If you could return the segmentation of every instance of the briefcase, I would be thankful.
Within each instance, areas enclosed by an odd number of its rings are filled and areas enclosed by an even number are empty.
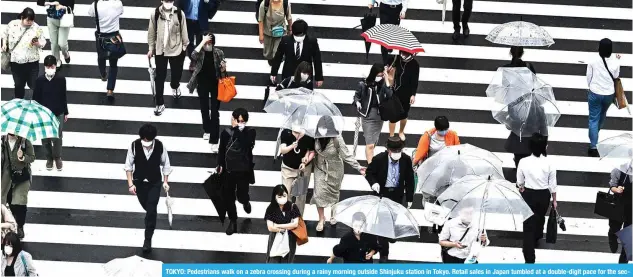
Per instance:
[[[602,216],[611,220],[622,222],[624,221],[624,209],[619,205],[620,200],[619,197],[609,192],[603,192],[599,191],[597,194],[594,209],[594,213],[598,215]]]

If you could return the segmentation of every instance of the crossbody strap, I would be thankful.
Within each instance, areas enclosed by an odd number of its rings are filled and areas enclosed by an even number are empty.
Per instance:
[[[17,47],[21,41],[23,37],[28,30],[29,29],[25,29],[23,33],[21,34],[16,43],[10,50],[9,53],[13,52]],[[7,44],[8,46],[8,42],[7,40]]]
[[[603,56],[602,59],[602,60],[606,69],[612,80],[615,80],[614,76],[612,74],[609,69],[607,65],[606,60]]]
[[[465,237],[469,231],[471,227],[468,227],[462,236],[459,240],[460,244]]]
[[[97,33],[100,34],[101,34],[100,30],[99,17],[97,6],[97,4],[99,0],[95,0],[94,4],[95,16],[96,25]]]
[[[24,254],[20,253],[20,257],[24,267],[25,273],[27,277],[29,276],[29,270],[26,260],[24,256]]]

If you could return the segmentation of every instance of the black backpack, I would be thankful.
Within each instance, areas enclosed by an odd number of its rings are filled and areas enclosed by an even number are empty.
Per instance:
[[[154,29],[157,34],[158,30],[157,27],[158,19],[160,16],[160,12],[159,10],[160,6],[155,9],[154,18]],[[176,14],[177,15],[179,24],[183,24],[182,19],[182,14],[181,10],[174,6],[174,11]]]
[[[256,3],[256,19],[260,18],[259,17],[259,9],[262,2],[263,1],[265,1],[264,6],[264,12],[267,13],[270,5],[270,0],[257,0]],[[283,0],[283,4],[284,12],[287,17],[288,14],[288,0]]]
[[[233,130],[226,130],[230,135],[230,139],[226,148],[225,157],[225,166],[228,172],[245,172],[251,170],[251,163],[249,160],[247,151],[250,150],[243,146],[237,138]]]

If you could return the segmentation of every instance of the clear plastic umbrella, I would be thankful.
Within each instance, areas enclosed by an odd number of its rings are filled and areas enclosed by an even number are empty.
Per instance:
[[[500,44],[514,46],[524,46],[528,47],[543,46],[550,46],[555,43],[550,34],[543,28],[530,22],[520,21],[516,21],[503,24],[496,27],[487,35],[486,40],[496,44]]]
[[[448,217],[454,218],[458,216],[463,209],[473,209],[474,213],[480,215],[477,219],[480,228],[486,229],[486,217],[495,223],[495,227],[499,228],[499,224],[507,224],[516,230],[518,230],[524,220],[530,217],[533,213],[531,209],[523,199],[515,185],[504,179],[494,179],[490,177],[469,175],[457,180],[438,197],[437,202],[442,206],[450,209]]]
[[[162,276],[162,262],[153,260],[145,259],[135,255],[127,258],[117,258],[103,265],[104,276],[113,277],[158,277]]]
[[[491,152],[469,144],[460,144],[462,145],[448,146],[441,150],[422,163],[417,170],[418,182],[416,187],[418,192],[428,197],[435,197],[439,195],[455,181],[467,175],[474,175],[491,176],[495,178],[503,179],[502,160]]]
[[[156,73],[151,63],[151,59],[148,59],[148,71],[150,79],[151,91],[154,98],[154,102],[156,103],[156,96],[155,81]]]
[[[352,227],[354,214],[360,212],[364,214],[366,221],[361,230],[362,232],[393,239],[420,235],[417,221],[408,209],[401,205],[389,199],[371,195],[365,195],[356,197],[348,198],[336,204],[333,208],[335,211],[334,218],[338,221],[348,226]]]
[[[174,201],[170,196],[168,192],[166,192],[166,197],[165,201],[168,213],[168,221],[170,228],[172,227],[173,217],[173,211],[172,209]]]
[[[492,109],[492,114],[494,118],[520,137],[528,137],[535,133],[539,133],[546,136],[548,135],[548,126],[554,126],[560,116],[560,112],[557,106],[552,87],[544,82],[535,75],[527,68],[523,67],[511,68],[502,67],[498,69],[486,91],[487,96],[494,98],[496,104]]]
[[[606,161],[613,165],[614,167],[627,174],[633,175],[632,165],[633,159],[633,135],[630,133],[625,133],[618,136],[605,139],[599,142],[597,146],[598,151],[602,160]]]

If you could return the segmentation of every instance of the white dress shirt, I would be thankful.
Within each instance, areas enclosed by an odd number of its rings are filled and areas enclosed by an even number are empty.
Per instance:
[[[168,176],[172,171],[167,151],[163,144],[163,152],[162,152],[160,165],[162,166],[162,172],[164,176]],[[134,172],[134,163],[133,144],[128,148],[124,169],[127,172]],[[146,158],[148,161],[154,150],[154,145],[150,148],[142,147]]]
[[[119,19],[123,12],[123,6],[121,0],[100,0],[97,5],[99,16],[99,25],[101,33],[111,33],[119,31]],[[94,2],[89,6],[88,15],[91,17],[95,17]]]
[[[450,248],[447,253],[451,256],[461,259],[466,259],[468,256],[470,251],[470,247],[473,242],[477,241],[481,233],[476,227],[471,227],[469,230],[467,225],[463,224],[461,218],[457,217],[450,220],[446,222],[441,232],[438,237],[439,241],[445,241],[456,242],[460,241],[460,238],[465,237],[459,243],[466,247],[461,249],[454,247]],[[490,240],[487,235],[486,231],[484,229],[483,233],[486,237],[486,246],[490,244]],[[464,235],[464,234],[468,228],[468,233],[464,236]]]
[[[552,193],[556,193],[557,189],[556,170],[548,157],[542,155],[539,157],[532,155],[531,156],[521,159],[518,165],[517,172],[517,184],[526,188],[537,190],[543,190],[548,189]]]
[[[614,84],[613,80],[609,74],[607,70],[601,57],[597,55],[597,57],[587,64],[587,80],[588,86],[590,91],[596,94],[603,95],[611,95],[615,93]],[[614,57],[615,53],[611,57],[605,59],[609,69],[614,78],[618,78],[620,71],[620,65],[618,59]]]
[[[401,13],[406,13],[408,6],[408,4],[409,0],[369,0],[369,4],[373,4],[375,7],[377,2],[379,2],[388,5],[398,5],[402,4],[402,8]]]

